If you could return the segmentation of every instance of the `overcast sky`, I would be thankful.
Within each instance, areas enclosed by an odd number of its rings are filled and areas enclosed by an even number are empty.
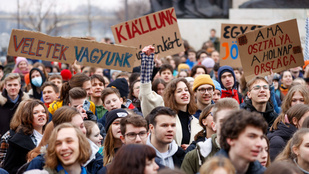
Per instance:
[[[31,1],[39,1],[56,2],[58,7],[61,7],[61,10],[72,10],[81,5],[83,5],[87,4],[88,0],[19,0],[20,2],[21,6],[23,4],[28,3]],[[103,9],[118,9],[121,5],[122,7],[123,0],[91,0],[91,3],[94,5]],[[0,0],[0,11],[12,12],[16,12],[17,6],[17,2],[18,0]]]

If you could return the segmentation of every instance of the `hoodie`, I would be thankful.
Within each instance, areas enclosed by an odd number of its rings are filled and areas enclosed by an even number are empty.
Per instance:
[[[238,92],[237,87],[236,78],[232,67],[228,66],[223,66],[219,68],[218,73],[218,80],[220,84],[222,89],[221,92],[221,98],[227,98],[225,97],[232,98],[233,98],[238,101],[239,105],[240,104],[243,102],[242,95]],[[234,80],[234,84],[232,88],[233,89],[226,89],[222,83],[221,78],[222,74],[226,72],[230,72],[232,75]]]
[[[254,111],[259,113],[262,114],[265,120],[266,122],[267,120],[268,126],[268,131],[269,129],[272,125],[274,121],[278,116],[278,115],[274,110],[274,109],[273,105],[269,102],[267,102],[266,108],[265,112],[261,112],[257,111],[255,107],[252,104],[252,100],[251,99],[245,100],[244,103],[241,104],[240,107],[251,112],[253,112]]]
[[[267,134],[267,136],[269,140],[269,150],[271,161],[275,161],[274,160],[281,151],[283,150],[287,143],[293,135],[297,130],[297,129],[294,125],[281,122],[278,125],[278,129],[272,131]]]
[[[164,152],[164,154],[160,152],[151,144],[150,140],[151,134],[148,137],[146,144],[150,146],[155,149],[156,153],[157,157],[156,155],[155,161],[159,163],[172,169],[176,168],[174,167],[179,167],[182,165],[176,164],[176,162],[174,160],[174,155],[177,155],[177,152],[180,150],[174,139],[169,145],[169,147],[166,155]],[[185,153],[183,150],[183,154],[182,159],[184,158]],[[181,161],[182,163],[182,160]]]

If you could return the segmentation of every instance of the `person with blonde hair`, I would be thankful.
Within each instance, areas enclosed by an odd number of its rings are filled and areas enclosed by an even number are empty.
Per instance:
[[[236,173],[235,169],[233,165],[229,159],[222,156],[215,156],[206,161],[201,167],[199,171],[200,171],[200,174],[214,174],[221,173],[232,174],[236,174]]]
[[[50,137],[45,158],[46,158],[45,169],[50,173],[59,173],[62,171],[65,173],[86,174],[87,172],[83,165],[89,159],[91,152],[90,145],[86,137],[80,130],[69,123],[62,123],[55,128],[52,133]]]

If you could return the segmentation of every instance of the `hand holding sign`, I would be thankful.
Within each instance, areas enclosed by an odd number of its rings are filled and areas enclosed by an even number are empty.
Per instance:
[[[138,53],[136,53],[136,58],[134,57],[135,61],[134,66],[140,66],[140,54],[144,46],[151,45],[155,48],[155,54],[157,54],[161,57],[178,53],[184,51],[184,46],[180,34],[178,27],[177,20],[174,8],[169,8],[164,10],[154,13],[135,19],[118,24],[111,27],[116,43],[119,44],[129,46],[134,46],[138,48]]]

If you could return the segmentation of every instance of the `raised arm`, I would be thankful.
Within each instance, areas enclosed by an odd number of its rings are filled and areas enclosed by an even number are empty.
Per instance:
[[[145,117],[151,112],[151,110],[158,106],[164,106],[164,103],[162,97],[152,90],[151,77],[153,72],[154,62],[154,47],[150,45],[150,46],[145,47],[142,51],[141,56],[141,82],[140,89],[139,98],[141,102],[141,106],[142,112]]]

